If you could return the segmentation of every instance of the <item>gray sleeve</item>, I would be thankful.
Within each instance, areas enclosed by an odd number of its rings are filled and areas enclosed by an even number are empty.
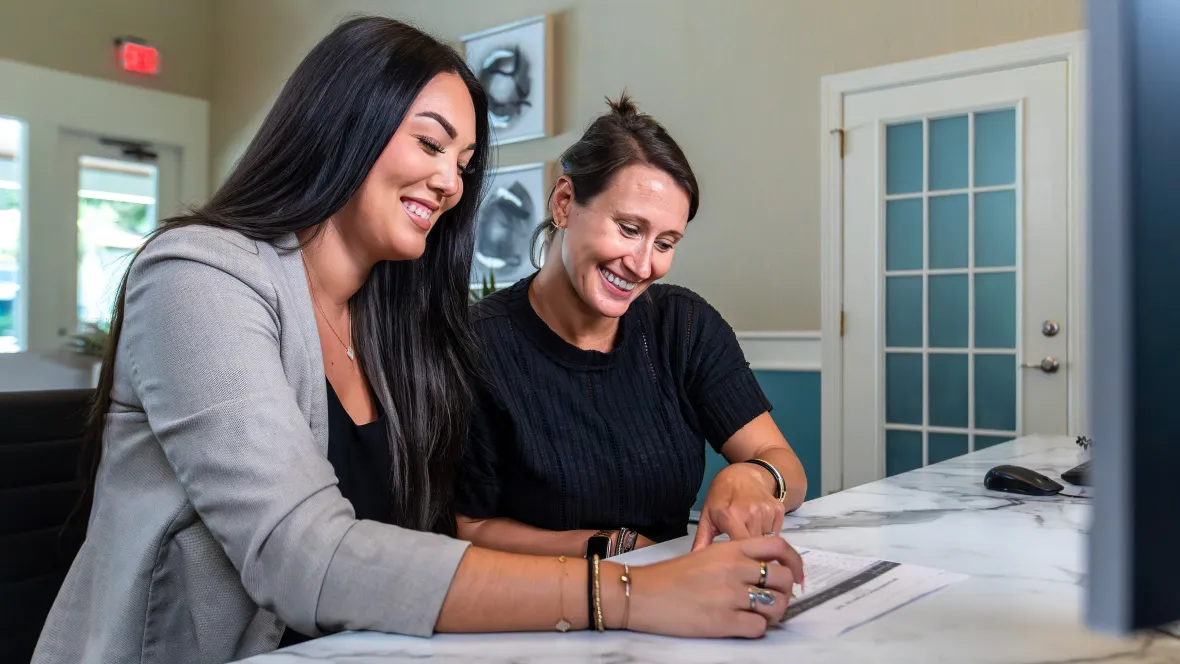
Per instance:
[[[365,629],[425,636],[430,635],[467,543],[444,537],[356,519],[351,505],[339,492],[333,467],[318,451],[280,357],[278,303],[272,279],[259,256],[213,232],[184,229],[164,233],[136,259],[128,280],[120,351],[129,357],[133,383],[152,430],[193,506],[240,574],[245,589],[259,605],[275,612],[287,625],[310,635],[346,629]]]

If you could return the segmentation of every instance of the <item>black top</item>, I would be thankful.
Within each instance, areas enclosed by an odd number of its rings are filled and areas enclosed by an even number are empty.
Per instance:
[[[329,439],[328,444],[328,458],[339,481],[338,487],[343,495],[353,506],[357,518],[392,523],[391,499],[392,491],[390,482],[391,458],[384,423],[381,418],[363,425],[356,425],[341,403],[330,382],[327,382]],[[284,631],[279,647],[285,647],[308,640],[307,636],[289,628]]]
[[[384,422],[380,417],[372,422],[362,425],[355,424],[339,399],[329,381],[327,385],[329,438],[328,459],[335,471],[341,492],[353,505],[357,518],[392,523],[391,455]]]
[[[480,301],[473,309],[474,327],[481,342],[484,379],[479,382],[470,441],[457,492],[457,512],[473,518],[507,517],[544,529],[559,530],[631,527],[657,542],[686,535],[689,514],[704,476],[706,439],[718,449],[740,428],[771,408],[742,353],[733,331],[716,310],[689,289],[655,284],[635,300],[620,321],[616,347],[611,352],[585,351],[566,342],[535,313],[528,299],[529,278]]]

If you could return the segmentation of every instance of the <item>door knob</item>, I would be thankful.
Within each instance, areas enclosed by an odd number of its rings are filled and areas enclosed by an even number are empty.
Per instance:
[[[1045,373],[1050,374],[1055,373],[1059,370],[1060,366],[1059,360],[1049,355],[1036,364],[1022,364],[1020,368],[1038,369]]]
[[[1045,320],[1042,326],[1042,334],[1047,337],[1052,337],[1057,335],[1060,331],[1060,327],[1057,321],[1053,320]]]

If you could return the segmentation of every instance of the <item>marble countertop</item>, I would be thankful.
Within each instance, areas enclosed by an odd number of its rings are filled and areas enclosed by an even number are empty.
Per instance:
[[[554,634],[440,635],[427,639],[359,632],[334,635],[244,661],[254,664],[305,664],[312,661],[366,664],[428,660],[440,662],[681,662],[688,663],[755,662],[984,662],[1005,663],[1180,662],[1180,639],[1159,634],[1120,639],[1091,633],[1082,626],[1084,533],[1091,509],[1086,498],[1059,497],[1038,498],[988,492],[981,483],[987,469],[1002,462],[1022,465],[1055,477],[1079,461],[1077,445],[1065,437],[1027,437],[972,454],[808,502],[788,519],[784,536],[800,546],[922,565],[968,574],[972,577],[833,639],[814,639],[776,630],[757,641],[676,639],[623,632]],[[628,554],[633,565],[660,560],[687,552],[691,540],[685,538]]]

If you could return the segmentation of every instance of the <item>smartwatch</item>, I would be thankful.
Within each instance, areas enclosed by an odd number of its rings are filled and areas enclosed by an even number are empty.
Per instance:
[[[588,559],[594,555],[598,555],[600,559],[605,559],[611,556],[612,542],[611,537],[612,531],[608,530],[600,530],[587,540],[585,557]]]

